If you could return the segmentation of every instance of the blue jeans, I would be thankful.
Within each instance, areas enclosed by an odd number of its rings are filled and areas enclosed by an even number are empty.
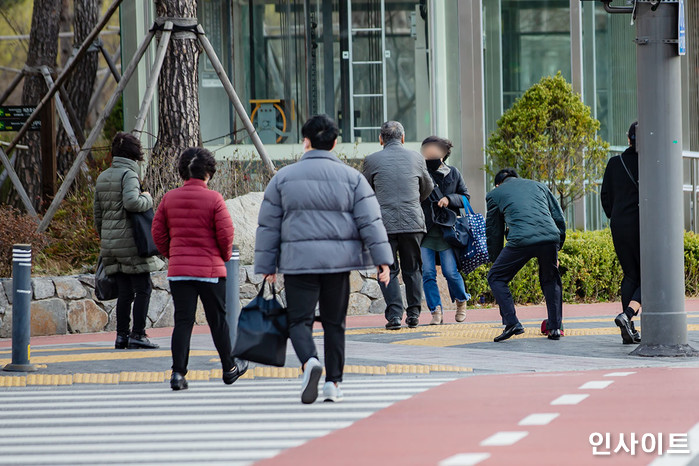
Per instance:
[[[434,312],[437,307],[442,305],[439,289],[437,282],[436,259],[437,254],[439,255],[442,272],[447,281],[451,301],[466,302],[472,297],[466,292],[463,278],[459,272],[455,252],[451,249],[439,252],[429,249],[421,247],[423,284],[427,305],[430,312]]]

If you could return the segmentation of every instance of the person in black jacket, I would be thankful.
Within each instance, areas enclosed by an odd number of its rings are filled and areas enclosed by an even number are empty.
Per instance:
[[[638,155],[636,148],[636,130],[638,123],[634,122],[628,131],[629,147],[619,156],[611,157],[605,170],[601,192],[601,202],[606,215],[610,220],[610,226],[615,250],[624,274],[621,286],[622,312],[615,319],[615,324],[620,327],[623,344],[640,343],[641,339],[632,322],[632,318],[637,315],[641,307],[640,233],[639,222]]]
[[[437,275],[436,264],[438,259],[443,274],[447,281],[451,301],[457,303],[456,322],[463,322],[466,317],[466,305],[471,296],[466,292],[463,278],[459,272],[456,252],[445,240],[442,226],[434,223],[434,212],[443,209],[449,209],[456,212],[464,206],[464,198],[470,199],[467,187],[460,172],[455,167],[446,165],[445,161],[450,155],[453,144],[447,139],[436,136],[430,136],[423,141],[421,151],[426,160],[428,171],[434,182],[435,188],[427,199],[422,202],[427,232],[421,244],[423,287],[428,308],[432,314],[430,325],[438,325],[443,323],[443,311],[439,288],[437,284]]]

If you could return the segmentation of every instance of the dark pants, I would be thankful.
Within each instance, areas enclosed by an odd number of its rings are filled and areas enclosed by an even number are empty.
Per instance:
[[[508,284],[530,259],[537,258],[539,263],[539,275],[540,285],[545,298],[548,314],[548,330],[560,329],[562,318],[562,286],[560,274],[558,267],[558,246],[554,243],[549,243],[519,248],[505,247],[494,263],[488,275],[488,281],[493,294],[499,306],[503,324],[509,326],[517,324],[519,321],[516,315],[514,303]]]
[[[189,355],[191,335],[195,321],[197,306],[197,298],[201,299],[214,344],[218,352],[222,365],[223,371],[230,371],[234,366],[229,330],[226,320],[225,307],[226,278],[219,278],[218,283],[210,283],[192,280],[176,281],[171,281],[170,285],[174,306],[174,315],[175,325],[172,336],[171,347],[173,361],[172,370],[186,376]]]
[[[420,245],[424,236],[423,233],[388,234],[393,254],[394,262],[390,269],[390,281],[388,286],[380,285],[386,304],[385,316],[387,321],[402,320],[404,305],[398,275],[401,274],[405,285],[407,305],[406,313],[408,317],[419,317],[423,297],[422,282],[422,262]]]
[[[612,225],[611,231],[615,250],[624,274],[621,286],[621,294],[622,304],[624,311],[632,300],[641,303],[641,284],[640,237],[638,225],[627,227],[620,227]]]
[[[116,307],[117,326],[117,333],[125,336],[130,333],[131,309],[133,303],[133,329],[131,333],[139,336],[145,334],[145,330],[146,320],[152,288],[152,283],[150,277],[150,273],[129,274],[118,272],[115,276],[118,289],[118,295]]]
[[[317,350],[313,341],[312,330],[316,305],[319,304],[320,318],[324,332],[324,351],[327,382],[341,382],[345,359],[345,322],[350,295],[349,272],[332,274],[316,274],[284,275],[288,312],[289,335],[298,358],[304,364],[312,357],[317,357]]]

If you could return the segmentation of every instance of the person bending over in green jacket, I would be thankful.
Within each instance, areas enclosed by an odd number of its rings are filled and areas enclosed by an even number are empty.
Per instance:
[[[545,298],[548,312],[547,331],[548,339],[559,340],[561,336],[562,306],[562,286],[558,263],[558,252],[564,244],[566,233],[566,225],[560,205],[551,192],[543,183],[520,178],[514,169],[508,168],[500,171],[495,177],[495,189],[486,196],[487,206],[486,233],[490,258],[494,263],[488,275],[488,282],[499,307],[505,329],[494,341],[499,342],[523,333],[524,329],[516,315],[513,299],[508,284],[531,258],[538,258],[540,284]],[[503,247],[505,236],[508,243]]]

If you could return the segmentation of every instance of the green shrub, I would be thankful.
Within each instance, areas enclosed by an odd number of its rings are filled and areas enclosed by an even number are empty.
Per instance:
[[[567,240],[559,256],[564,302],[595,302],[616,301],[620,300],[620,286],[623,275],[614,250],[610,229],[590,232],[569,231]],[[543,302],[543,298],[538,281],[538,262],[534,260],[528,263],[517,275],[510,285],[515,302],[523,304]],[[687,231],[685,235],[685,271],[687,296],[699,296],[699,235]],[[491,304],[494,301],[487,282],[488,265],[484,265],[465,277],[466,288],[476,301],[480,299]]]

